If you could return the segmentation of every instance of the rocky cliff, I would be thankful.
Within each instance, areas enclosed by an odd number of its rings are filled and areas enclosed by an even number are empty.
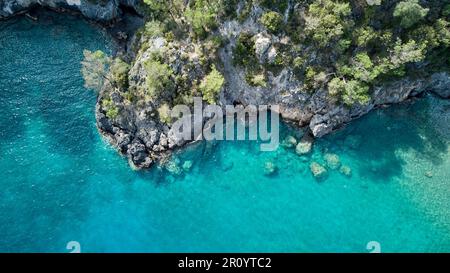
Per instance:
[[[326,89],[320,89],[313,93],[303,92],[301,88],[301,83],[292,77],[293,71],[288,67],[278,75],[269,78],[268,83],[270,87],[253,87],[246,82],[244,71],[232,64],[230,53],[237,33],[233,34],[224,29],[220,29],[229,42],[219,51],[219,61],[224,65],[220,68],[227,82],[220,94],[218,104],[223,106],[236,104],[249,105],[280,105],[280,115],[286,120],[299,126],[308,128],[315,137],[321,137],[349,122],[367,113],[378,106],[399,103],[411,97],[430,91],[443,98],[450,98],[450,75],[445,72],[435,73],[430,76],[422,78],[413,78],[407,77],[374,87],[372,99],[364,105],[356,104],[352,108],[330,100]],[[157,109],[168,99],[162,96],[155,100],[147,101],[141,100],[138,104],[127,101],[120,90],[115,90],[110,86],[105,86],[105,90],[100,97],[96,112],[99,129],[116,148],[129,159],[130,165],[138,169],[150,167],[155,161],[167,156],[172,150],[185,146],[186,142],[176,137],[169,123],[162,122]],[[191,41],[167,41],[164,37],[158,36],[144,41],[147,45],[145,50],[137,54],[129,73],[129,85],[128,90],[138,90],[146,88],[147,71],[145,65],[154,53],[164,48],[171,67],[177,74],[186,76],[189,81],[200,79],[206,74],[205,67],[201,65],[198,54],[195,49],[198,45]],[[107,117],[102,102],[108,95],[120,109],[118,117],[112,119]],[[170,97],[170,92],[163,94]]]
[[[256,56],[252,61],[262,64],[273,64],[281,53],[280,48],[291,43],[290,37],[271,33],[262,25],[259,19],[264,11],[257,5],[251,9],[246,20],[224,20],[212,34],[222,40],[221,45],[216,48],[210,45],[205,50],[205,45],[211,41],[201,42],[191,37],[184,39],[169,39],[162,33],[140,36],[140,50],[133,52],[134,61],[128,74],[129,86],[123,90],[106,87],[99,99],[97,110],[98,128],[120,152],[128,157],[131,165],[137,168],[146,168],[175,149],[186,144],[183,140],[177,139],[171,128],[171,124],[162,118],[159,109],[168,102],[190,104],[184,99],[194,94],[203,95],[195,90],[210,69],[211,63],[217,64],[225,79],[225,84],[218,95],[217,104],[222,106],[235,104],[248,105],[280,105],[280,115],[287,120],[309,130],[314,137],[321,137],[380,106],[398,103],[424,92],[431,91],[445,99],[449,97],[450,75],[446,72],[438,72],[416,77],[407,76],[377,83],[371,89],[370,99],[364,103],[344,104],[340,101],[330,98],[329,91],[326,85],[320,85],[308,90],[304,79],[295,76],[294,66],[285,66],[275,72],[267,71],[263,84],[256,85],[249,83],[246,68],[236,64],[234,52],[243,33],[254,43],[247,54]],[[177,88],[166,88],[161,94],[154,98],[141,97],[133,101],[126,98],[126,94],[146,94],[148,90],[148,77],[150,72],[145,65],[154,59],[155,54],[159,56],[157,63],[165,63],[175,76],[185,80],[177,83]],[[102,104],[103,100],[112,100],[119,110],[119,117],[109,118]],[[310,47],[304,49],[311,63],[320,63],[320,57],[325,54],[321,49]],[[211,62],[204,62],[216,58]]]

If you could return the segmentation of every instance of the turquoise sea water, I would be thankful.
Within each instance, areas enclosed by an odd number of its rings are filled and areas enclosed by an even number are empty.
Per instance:
[[[94,116],[95,95],[84,88],[79,70],[83,49],[113,51],[113,46],[105,34],[78,18],[47,13],[41,15],[38,23],[20,17],[0,24],[0,252],[66,252],[67,241],[80,241],[82,252],[206,252],[210,251],[257,252],[365,252],[368,241],[379,241],[382,252],[450,252],[450,103],[430,96],[415,102],[375,111],[337,132],[317,141],[312,157],[305,160],[298,157],[293,150],[281,147],[275,152],[259,152],[259,144],[252,142],[233,142],[199,143],[176,155],[180,162],[190,159],[194,162],[192,170],[179,176],[172,175],[158,166],[147,172],[133,172],[126,163],[96,132]],[[322,163],[324,152],[334,152],[353,170],[350,178],[330,169],[328,178],[319,182],[310,174],[309,165],[312,159]],[[273,176],[264,176],[264,164],[268,161],[274,162],[279,169]],[[283,136],[297,133],[285,126]]]

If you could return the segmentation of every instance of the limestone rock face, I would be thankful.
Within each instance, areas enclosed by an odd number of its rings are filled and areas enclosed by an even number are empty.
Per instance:
[[[260,63],[265,62],[270,63],[274,61],[277,55],[277,48],[287,42],[285,38],[268,34],[261,26],[259,22],[260,10],[254,6],[245,22],[239,22],[235,20],[227,21],[219,26],[219,33],[227,42],[220,51],[219,57],[224,67],[223,71],[227,84],[221,97],[221,104],[231,104],[236,101],[244,105],[255,104],[278,104],[280,108],[280,115],[285,119],[296,123],[300,126],[308,126],[314,137],[322,137],[345,124],[366,114],[376,107],[386,104],[393,104],[401,102],[413,96],[426,91],[431,91],[444,98],[448,98],[450,94],[450,75],[446,72],[437,73],[425,78],[412,79],[408,77],[390,82],[373,88],[372,98],[367,105],[356,104],[351,107],[347,107],[332,101],[328,97],[328,91],[324,88],[319,88],[312,93],[306,92],[302,89],[303,83],[294,77],[293,67],[285,67],[276,75],[269,73],[266,87],[260,87],[250,86],[246,81],[244,69],[236,66],[232,62],[233,56],[232,51],[241,32],[251,33],[255,42],[255,55]],[[321,53],[311,48],[305,48],[311,61],[316,60]]]
[[[331,103],[324,103],[316,104],[316,109],[323,109],[316,113],[312,112],[313,117],[310,121],[309,126],[312,132],[315,137],[321,137],[329,133],[343,125],[353,120],[366,114],[376,107],[382,105],[399,103],[411,97],[427,91],[433,92],[441,97],[446,98],[450,98],[450,92],[448,87],[450,83],[450,74],[443,72],[433,74],[427,78],[412,79],[406,78],[391,82],[381,86],[377,86],[374,88],[371,101],[366,105],[355,105],[349,108]]]
[[[268,36],[261,33],[259,33],[259,34],[255,36],[255,53],[259,60],[262,62],[267,58],[266,54],[271,44],[271,40]]]
[[[434,74],[431,76],[430,85],[431,91],[443,98],[450,98],[450,78],[448,74],[443,72],[442,73],[438,73]]]

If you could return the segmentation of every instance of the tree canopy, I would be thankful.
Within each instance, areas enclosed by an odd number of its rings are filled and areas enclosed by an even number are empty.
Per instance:
[[[224,78],[221,73],[217,70],[215,66],[213,65],[211,69],[211,71],[202,81],[199,87],[200,90],[203,95],[203,99],[206,101],[211,104],[215,104],[217,99],[217,95],[218,95],[224,83]]]
[[[85,82],[84,86],[88,89],[92,89],[99,92],[103,86],[105,80],[109,80],[107,76],[109,67],[111,63],[111,58],[103,52],[99,50],[95,51],[84,50],[83,52],[84,58],[81,63],[82,65],[81,71],[83,78]]]

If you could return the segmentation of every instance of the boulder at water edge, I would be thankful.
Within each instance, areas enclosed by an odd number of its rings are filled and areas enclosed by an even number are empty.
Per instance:
[[[306,133],[299,142],[296,147],[296,153],[299,155],[304,155],[310,153],[311,151],[314,138],[308,133]]]

